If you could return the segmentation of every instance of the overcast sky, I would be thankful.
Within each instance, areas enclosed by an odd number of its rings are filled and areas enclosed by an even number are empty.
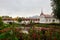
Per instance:
[[[41,9],[43,9],[43,12],[46,14],[51,14],[52,10],[51,9],[51,1],[49,0],[0,0],[0,16],[4,15],[13,16],[11,17],[21,16],[26,17],[36,15],[40,15]]]

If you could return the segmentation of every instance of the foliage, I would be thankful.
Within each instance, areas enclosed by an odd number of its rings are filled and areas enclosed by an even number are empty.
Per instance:
[[[54,30],[54,32],[48,31],[50,30],[45,30],[45,33],[43,30],[39,31],[31,29],[27,32],[30,32],[28,34],[16,32],[16,31],[11,30],[4,33],[1,33],[0,35],[0,39],[6,39],[6,38],[10,40],[19,40],[17,39],[22,40],[44,40],[42,39],[50,40],[54,40],[55,39],[60,40],[60,33]],[[43,32],[44,32],[44,33],[43,34]]]
[[[4,26],[3,25],[3,21],[1,16],[0,18],[0,27]]]
[[[2,22],[2,17],[0,17],[0,22]]]
[[[51,0],[52,2],[52,7],[54,15],[54,17],[58,18],[60,21],[60,0]]]
[[[3,21],[1,16],[0,19],[0,31],[3,26]]]
[[[18,18],[18,20],[16,21],[21,22],[22,20],[22,18]]]
[[[1,30],[5,28],[7,28],[11,26],[10,24],[6,24],[4,22],[2,27],[0,27],[0,31]]]
[[[1,33],[0,35],[0,39],[7,39],[14,40],[18,40],[18,37],[17,39],[16,34],[14,37],[13,32],[13,30],[11,33],[11,30],[4,33]]]

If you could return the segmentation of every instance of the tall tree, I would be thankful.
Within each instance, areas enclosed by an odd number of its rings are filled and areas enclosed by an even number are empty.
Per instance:
[[[60,0],[51,0],[52,2],[52,8],[55,19],[56,18],[60,20]]]

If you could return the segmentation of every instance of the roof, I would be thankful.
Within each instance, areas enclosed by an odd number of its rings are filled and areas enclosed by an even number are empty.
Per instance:
[[[43,15],[47,18],[52,18],[54,16],[46,14],[45,14]]]
[[[54,16],[47,14],[40,13],[42,14],[39,16],[44,15],[45,17],[46,18],[52,18]]]
[[[21,20],[27,21],[31,21],[29,20],[35,21],[39,21],[41,19],[34,18],[36,19],[30,18],[24,18]]]

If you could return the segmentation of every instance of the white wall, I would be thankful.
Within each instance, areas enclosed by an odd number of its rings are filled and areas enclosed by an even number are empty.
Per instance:
[[[44,15],[41,15],[40,18],[40,23],[46,23],[46,20]]]
[[[53,23],[53,20],[55,20],[54,23],[59,23],[59,20],[53,17],[51,18],[52,17],[48,18],[47,18],[43,15],[41,15],[40,18],[40,23]]]

